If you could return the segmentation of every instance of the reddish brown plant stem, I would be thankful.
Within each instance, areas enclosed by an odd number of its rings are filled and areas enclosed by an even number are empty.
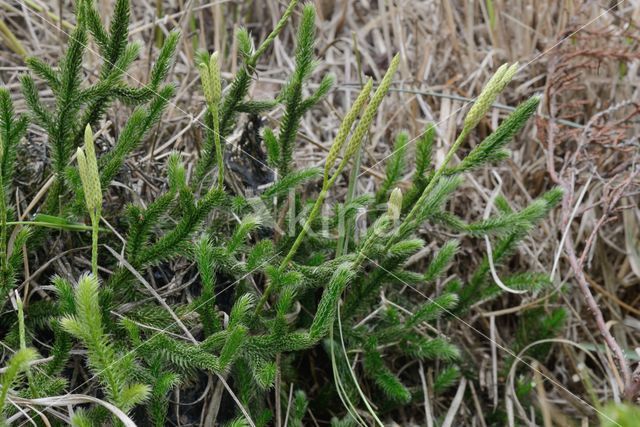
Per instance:
[[[606,344],[612,353],[622,375],[623,383],[623,397],[628,400],[634,400],[640,391],[640,364],[632,374],[630,364],[626,359],[622,349],[607,327],[603,314],[591,291],[590,286],[584,274],[583,265],[590,248],[600,227],[610,218],[610,214],[613,208],[624,194],[624,190],[639,173],[630,173],[625,181],[606,196],[606,200],[603,204],[604,213],[597,222],[590,236],[580,257],[575,253],[575,244],[571,232],[567,233],[565,244],[565,252],[579,288]],[[552,180],[563,188],[564,192],[562,203],[562,219],[563,229],[570,227],[572,204],[575,198],[575,178],[576,170],[565,163],[560,174],[556,171],[554,155],[555,139],[557,128],[554,118],[556,116],[555,99],[554,93],[547,90],[547,106],[550,118],[547,124],[547,166],[549,174]],[[573,163],[582,144],[580,142],[569,163]],[[571,178],[563,178],[567,174]]]

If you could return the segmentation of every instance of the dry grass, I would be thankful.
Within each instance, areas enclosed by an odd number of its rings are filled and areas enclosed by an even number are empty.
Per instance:
[[[469,365],[475,365],[477,376],[446,395],[432,395],[432,373],[425,367],[423,384],[430,397],[398,423],[433,425],[433,418],[454,420],[460,425],[490,425],[490,412],[499,404],[518,424],[526,421],[533,406],[544,413],[545,425],[579,425],[594,415],[593,403],[615,398],[620,375],[580,291],[566,252],[559,245],[566,230],[585,278],[614,338],[632,359],[640,337],[640,222],[638,173],[640,122],[640,0],[612,2],[560,0],[426,1],[405,0],[316,0],[321,19],[317,48],[322,61],[314,76],[334,72],[338,86],[302,123],[296,159],[301,165],[322,164],[340,117],[355,98],[362,74],[380,78],[395,51],[403,56],[391,96],[384,101],[365,149],[358,193],[369,192],[381,178],[394,136],[402,129],[417,137],[429,121],[437,123],[438,142],[435,158],[441,160],[459,128],[466,103],[501,63],[519,61],[523,67],[500,101],[502,106],[513,105],[534,93],[546,94],[544,114],[512,143],[513,158],[498,169],[502,193],[518,207],[560,182],[568,189],[564,205],[520,249],[512,267],[551,273],[557,257],[553,291],[535,295],[509,296],[490,304],[477,304],[463,323],[451,323],[445,332],[462,346]],[[144,82],[156,47],[149,42],[178,27],[185,34],[171,78],[179,84],[177,96],[156,133],[128,164],[129,171],[110,194],[112,203],[152,200],[162,184],[164,161],[171,150],[180,150],[187,159],[195,159],[203,136],[199,123],[204,107],[194,64],[194,42],[211,50],[225,48],[221,69],[232,74],[239,63],[231,36],[238,25],[247,25],[258,40],[264,37],[285,6],[279,1],[135,0],[131,32],[146,46],[141,60],[128,79]],[[56,62],[73,19],[71,2],[64,0],[0,0],[0,83],[15,92],[18,109],[25,110],[19,94],[18,75],[26,70],[20,51]],[[532,308],[548,312],[562,306],[569,312],[562,334],[552,344],[551,354],[541,361],[528,355],[508,373],[501,368],[512,359],[519,322]],[[271,98],[281,87],[293,66],[293,34],[291,24],[273,44],[273,54],[260,64],[252,92],[255,98]],[[25,144],[26,191],[14,194],[23,217],[33,212],[48,177],[42,175],[42,135],[34,128]],[[480,218],[498,180],[488,171],[468,177],[463,196],[453,210],[467,218]],[[111,112],[101,131],[103,145],[112,143],[129,110],[121,109]],[[521,403],[511,388],[515,376],[533,375],[533,397]],[[49,278],[25,262],[28,291],[46,294],[42,287]],[[506,112],[498,105],[468,144],[472,147]],[[463,254],[478,259],[482,241],[464,240]],[[52,261],[62,269],[80,261],[69,254]],[[84,64],[89,79],[96,78],[96,57]],[[467,261],[450,271],[465,278]],[[98,2],[108,17],[112,0]],[[241,136],[236,133],[226,142],[235,147]],[[276,122],[278,111],[263,119],[268,123]],[[455,391],[466,392],[468,398],[458,401]],[[343,199],[345,187],[332,195]]]

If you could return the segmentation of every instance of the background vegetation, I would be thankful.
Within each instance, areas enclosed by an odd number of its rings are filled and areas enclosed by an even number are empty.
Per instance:
[[[131,1],[86,1],[85,25],[78,25],[76,2],[0,0],[0,122],[2,126],[2,270],[0,340],[3,349],[0,411],[9,423],[126,423],[128,418],[140,425],[243,425],[454,425],[634,425],[636,408],[613,403],[636,401],[640,262],[638,192],[638,88],[640,4],[634,1],[315,1],[315,10],[278,1]],[[361,149],[340,169],[356,130],[337,154],[334,149],[340,125],[371,76],[372,99],[398,52],[397,69],[387,77],[388,93],[379,92],[377,111],[362,115]],[[457,137],[467,129],[469,105],[501,64],[519,61],[519,69],[439,176],[434,177]],[[475,151],[517,106],[535,113],[503,152],[500,144]],[[100,184],[84,182],[76,157],[91,159],[91,144],[85,142],[85,124],[91,124]],[[385,220],[412,217],[413,206],[428,207],[397,241],[387,240]],[[326,197],[325,209],[287,260],[315,200]],[[92,256],[92,232],[100,216],[98,258]],[[273,224],[248,207],[260,199]],[[83,188],[101,189],[101,202],[86,196]],[[283,214],[292,205],[300,216],[298,223]],[[488,248],[495,252],[496,269],[486,261]],[[216,90],[216,69],[221,69],[221,94]],[[401,188],[404,198],[393,201],[393,188]],[[502,292],[495,283],[527,293]],[[419,200],[425,187],[433,199]],[[370,234],[357,234],[367,222]],[[368,208],[354,221],[358,207]]]

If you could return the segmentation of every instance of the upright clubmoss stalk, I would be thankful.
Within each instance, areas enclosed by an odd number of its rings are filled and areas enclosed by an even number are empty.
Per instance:
[[[200,63],[198,66],[205,99],[210,113],[212,117],[212,129],[216,153],[216,160],[218,168],[218,176],[217,185],[219,190],[223,190],[224,178],[224,162],[221,143],[220,128],[220,106],[222,89],[221,84],[220,65],[218,59],[218,53],[215,52],[209,56],[205,53],[201,53],[200,58]]]
[[[81,147],[77,149],[77,157],[79,172],[81,178],[85,199],[86,206],[90,216],[92,224],[92,271],[94,276],[98,278],[98,243],[99,223],[101,215],[102,201],[102,196],[99,171],[97,165],[97,160],[95,152],[93,132],[88,124],[85,129],[84,142],[84,151]]]
[[[362,148],[356,152],[353,161],[353,166],[349,178],[345,202],[346,206],[355,198],[357,189],[357,180],[360,173],[360,170],[362,158]],[[340,256],[344,253],[348,251],[349,241],[355,227],[355,220],[350,220],[349,218],[345,218],[344,225],[344,232],[339,235],[336,247],[336,256]],[[355,32],[352,32],[352,38],[354,45],[354,51],[356,62],[359,81],[362,88],[364,86],[361,57],[357,39]]]
[[[470,133],[477,125],[491,107],[499,93],[501,93],[514,76],[518,68],[518,63],[515,63],[510,66],[505,62],[496,72],[485,86],[466,116],[463,125],[463,129],[447,153],[441,165],[436,171],[425,188],[420,197],[406,217],[401,226],[400,231],[404,227],[411,227],[413,221],[431,192],[439,181],[441,177],[446,170],[449,163],[461,145]],[[386,250],[397,240],[391,237],[386,246]]]
[[[220,111],[220,127],[224,135],[228,134],[239,105],[242,101],[248,91],[251,80],[251,76],[254,71],[258,61],[286,25],[299,1],[300,0],[291,0],[282,16],[266,39],[261,43],[257,49],[254,49],[249,33],[245,29],[241,29],[238,33],[238,42],[240,51],[242,57],[246,58],[245,65],[239,69],[232,83]]]
[[[345,167],[360,147],[365,135],[368,130],[378,108],[388,91],[394,74],[399,64],[399,55],[395,55],[379,86],[373,95],[354,131],[347,145],[342,159],[333,174],[329,173],[337,160],[343,145],[344,145],[350,130],[358,115],[365,105],[372,87],[372,80],[368,81],[339,127],[338,132],[327,157],[325,165],[322,189],[314,205],[301,230],[289,251],[279,266],[279,270],[283,271],[291,261],[302,243],[312,224],[320,212],[321,207],[329,191]],[[271,292],[272,287],[269,283],[256,307],[256,313],[260,312]]]
[[[255,52],[247,62],[247,66],[251,69],[255,68],[256,64],[258,60],[266,50],[272,43],[278,35],[284,28],[289,18],[292,14],[299,0],[291,0],[285,11],[270,34],[267,37],[260,45]]]
[[[212,89],[212,93],[213,97],[212,102],[213,107],[212,112],[214,127],[214,138],[216,149],[216,156],[218,167],[218,189],[222,192],[224,184],[224,162],[220,134],[219,108],[221,99],[221,76],[220,65],[218,59],[218,53],[216,52],[211,55],[209,67]]]
[[[340,150],[351,127],[349,122],[353,123],[358,113],[364,105],[372,86],[372,80],[369,81],[356,101],[346,120],[348,124],[344,127],[340,127],[336,141],[330,150],[325,166],[324,173],[323,189],[315,205],[302,230],[288,254],[279,266],[282,271],[294,256],[319,211],[320,206],[324,201],[328,192],[342,172],[344,168],[359,149],[379,106],[387,93],[394,75],[399,63],[399,55],[395,55],[380,85],[373,95],[365,110],[362,118],[357,125],[345,150],[343,157],[338,166],[329,179],[330,170],[337,159]]]
[[[2,169],[4,153],[4,142],[1,132],[0,135],[0,228],[0,244],[1,258],[2,278],[6,277],[7,261],[8,257],[7,250],[7,213],[5,192],[4,179],[4,172]]]

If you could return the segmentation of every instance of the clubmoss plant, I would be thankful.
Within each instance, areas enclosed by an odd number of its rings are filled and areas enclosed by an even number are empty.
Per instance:
[[[148,385],[134,382],[130,380],[134,367],[134,354],[117,352],[104,329],[99,301],[99,288],[98,279],[93,275],[82,275],[74,291],[75,314],[65,316],[60,319],[60,323],[63,329],[78,339],[87,347],[89,367],[101,383],[109,401],[125,412],[129,411],[149,397],[150,389]]]
[[[18,383],[20,375],[29,369],[29,364],[37,358],[37,352],[32,348],[25,348],[19,350],[12,355],[7,364],[0,381],[1,386],[0,393],[0,414],[6,414],[5,407],[7,404],[7,396],[12,387]],[[0,418],[0,422],[4,425],[6,421]]]
[[[307,425],[309,410],[335,417],[332,425],[385,424],[412,402],[423,399],[416,361],[430,366],[436,393],[445,393],[462,378],[475,378],[455,340],[438,327],[468,313],[474,304],[501,296],[504,290],[491,278],[492,270],[500,269],[502,279],[511,289],[537,290],[549,284],[534,272],[514,273],[502,268],[515,247],[561,198],[558,189],[547,192],[519,210],[497,197],[498,214],[467,223],[446,207],[466,174],[506,158],[505,146],[535,112],[540,97],[526,99],[497,129],[463,156],[459,150],[517,71],[517,64],[500,66],[467,114],[460,133],[438,168],[431,166],[436,125],[428,125],[416,138],[398,131],[383,179],[374,194],[348,198],[348,203],[332,205],[335,187],[363,146],[372,123],[388,94],[401,59],[395,55],[377,86],[370,78],[343,117],[322,168],[296,169],[295,156],[301,119],[332,89],[333,76],[318,76],[317,90],[310,90],[315,68],[315,9],[309,4],[302,8],[296,35],[295,66],[275,99],[250,99],[251,77],[299,3],[292,0],[270,34],[256,47],[247,29],[238,29],[235,41],[243,64],[226,85],[220,75],[226,49],[195,54],[205,102],[203,147],[191,173],[178,151],[167,156],[165,184],[152,200],[104,209],[102,202],[116,176],[158,122],[174,93],[174,85],[166,84],[180,36],[174,31],[163,40],[147,82],[135,88],[124,81],[125,72],[137,57],[139,45],[128,41],[129,1],[116,0],[109,30],[103,25],[94,0],[76,2],[76,23],[64,58],[57,70],[37,58],[27,60],[32,72],[22,77],[22,88],[32,122],[44,129],[50,145],[52,182],[38,216],[28,225],[47,225],[65,238],[50,235],[41,226],[26,254],[32,258],[48,243],[66,251],[87,236],[67,232],[91,230],[91,275],[70,256],[48,268],[54,283],[22,308],[1,313],[3,324],[16,326],[0,339],[9,348],[17,348],[3,373],[0,406],[2,419],[18,419],[23,415],[6,400],[16,396],[27,398],[72,394],[80,389],[98,399],[62,417],[75,425],[119,424],[127,417],[162,427],[180,416],[168,402],[175,390],[198,386],[200,378],[211,378],[207,418],[214,424],[266,426],[284,420],[293,426]],[[7,90],[0,90],[0,209],[1,301],[6,307],[17,281],[29,228],[15,219],[7,189],[12,182],[16,145],[27,131],[27,116],[16,116]],[[243,127],[244,116],[268,113],[276,120],[262,131],[266,164],[275,171],[272,182],[258,194],[237,194],[225,186],[226,137]],[[460,238],[487,238],[492,248],[467,276],[439,282],[458,255]],[[92,129],[112,132],[103,121],[115,101],[132,108],[112,147],[97,146]],[[293,368],[319,361],[317,368],[330,380],[321,389],[307,388]],[[95,42],[104,61],[95,80],[85,78],[82,66],[87,42]],[[352,223],[359,210],[367,210],[368,228],[349,227],[348,239],[336,239],[346,218]],[[41,79],[55,96],[51,106],[41,102],[34,77]],[[293,384],[290,404],[281,400],[284,384]],[[428,260],[414,265],[407,261],[423,250]],[[235,406],[219,410],[223,393]],[[436,228],[456,235],[442,242]],[[108,232],[99,229],[101,218],[113,228]],[[320,183],[317,195],[309,191],[316,180]],[[400,179],[413,171],[408,187]],[[88,210],[91,226],[81,224]],[[117,419],[106,408],[120,408]],[[407,161],[410,150],[415,150],[415,162]],[[402,288],[416,292],[385,292]],[[98,235],[103,247],[98,258]],[[549,332],[558,324],[550,321]],[[105,272],[100,282],[98,268]]]
[[[89,213],[92,225],[92,270],[94,277],[98,277],[98,241],[99,225],[102,207],[102,192],[100,182],[100,175],[98,169],[95,151],[93,133],[89,124],[85,129],[84,146],[84,151],[81,147],[77,149],[77,157],[78,167],[84,193],[87,210]]]
[[[18,144],[26,132],[28,123],[26,115],[16,115],[9,92],[5,88],[0,88],[0,306],[3,305],[16,284],[16,276],[19,271],[23,248],[30,235],[30,227],[22,227],[18,233],[16,239],[12,242],[9,238],[14,228],[10,225],[16,218],[10,203],[10,197],[15,172],[16,150]]]
[[[224,170],[223,157],[220,132],[220,112],[221,90],[221,83],[220,68],[218,60],[218,53],[216,52],[208,56],[206,52],[201,52],[199,56],[199,65],[200,77],[205,98],[213,127],[211,131],[213,133],[218,171],[218,178],[217,185],[219,190],[222,190],[224,183]]]

